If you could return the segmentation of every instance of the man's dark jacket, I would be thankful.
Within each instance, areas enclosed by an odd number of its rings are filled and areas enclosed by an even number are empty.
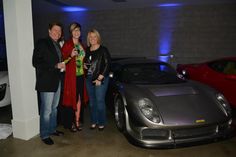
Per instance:
[[[32,58],[33,65],[36,69],[36,90],[40,92],[56,92],[58,88],[59,82],[61,78],[60,70],[56,68],[55,69],[56,64],[60,62],[60,59],[52,40],[49,36],[48,38],[42,39],[37,42],[34,49],[33,54],[33,60]]]

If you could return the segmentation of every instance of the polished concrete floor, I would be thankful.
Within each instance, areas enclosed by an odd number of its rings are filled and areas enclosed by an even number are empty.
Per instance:
[[[117,130],[113,121],[112,118],[109,118],[107,127],[104,131],[100,132],[97,130],[90,130],[88,120],[85,121],[85,125],[83,131],[79,132],[73,133],[59,126],[59,130],[64,131],[65,135],[61,137],[53,137],[55,144],[51,146],[46,145],[40,141],[39,135],[27,141],[14,138],[10,136],[6,139],[0,141],[0,157],[68,157],[212,157],[210,156],[219,157],[236,157],[236,137],[219,142],[195,146],[173,149],[146,149],[134,146],[128,142],[124,136]],[[10,123],[11,115],[11,107],[5,107],[0,109],[0,123]]]

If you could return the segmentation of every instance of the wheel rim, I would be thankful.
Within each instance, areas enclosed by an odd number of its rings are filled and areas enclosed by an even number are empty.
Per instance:
[[[117,99],[116,103],[115,104],[115,118],[116,124],[118,128],[118,129],[123,130],[124,128],[124,107],[121,99]]]

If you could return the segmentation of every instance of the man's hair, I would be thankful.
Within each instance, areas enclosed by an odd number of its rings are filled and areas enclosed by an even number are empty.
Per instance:
[[[60,29],[63,29],[62,24],[59,22],[52,22],[51,24],[50,22],[48,29],[51,30],[53,26],[58,26],[62,28]]]

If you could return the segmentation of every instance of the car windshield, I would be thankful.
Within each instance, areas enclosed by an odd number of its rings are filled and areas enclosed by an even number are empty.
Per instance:
[[[178,77],[176,72],[172,67],[165,63],[145,63],[140,64],[134,64],[126,65],[121,72],[121,78],[122,82],[140,84],[165,84],[180,83],[185,81],[183,80]]]

